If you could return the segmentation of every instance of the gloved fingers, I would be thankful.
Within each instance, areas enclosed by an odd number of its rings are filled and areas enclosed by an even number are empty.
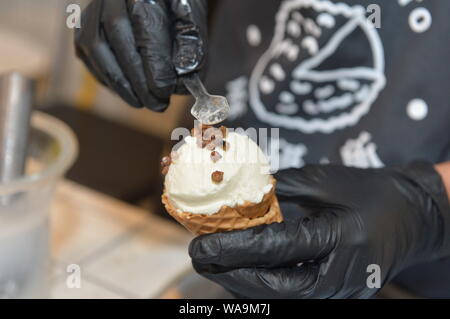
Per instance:
[[[136,45],[125,1],[107,1],[104,3],[103,18],[103,29],[106,37],[124,74],[132,85],[132,88],[142,105],[147,107],[156,111],[164,111],[167,105],[158,101],[150,92],[144,72],[143,64],[140,56],[136,49]]]
[[[384,181],[388,177],[379,169],[363,169],[352,167],[346,167],[342,165],[307,165],[298,169],[294,168],[280,171],[275,174],[277,181],[276,192],[280,200],[287,200],[296,202],[302,205],[342,208],[344,209],[353,208],[348,198],[362,198],[367,197],[367,189],[371,188],[375,180],[380,183]]]
[[[233,291],[229,289],[224,289],[227,291],[236,299],[249,299],[249,298],[240,294],[239,292]]]
[[[174,91],[177,79],[175,70],[172,61],[172,45],[171,22],[167,14],[166,3],[162,0],[127,0],[129,16],[131,21],[135,39],[142,61],[144,70],[148,85],[155,96],[161,101],[168,104],[171,96]]]
[[[350,246],[331,253],[327,257],[320,261],[320,266],[319,275],[313,289],[311,289],[305,297],[315,299],[338,299],[361,298],[367,298],[374,295],[379,290],[376,288],[369,288],[367,282],[370,272],[367,272],[367,267],[375,262],[367,258],[366,253],[355,247]]]
[[[81,28],[78,29],[75,35],[75,39],[78,53],[90,70],[94,70],[94,75],[104,83],[111,89],[122,97],[126,102],[135,107],[142,107],[132,90],[129,82],[125,77],[115,57],[100,31],[101,19],[101,13],[103,9],[103,0],[95,0],[89,5],[83,13],[81,20]]]
[[[211,272],[211,269],[204,265],[193,262],[194,269],[201,275],[217,283],[235,295],[248,298],[300,298],[307,297],[314,288],[316,282],[318,277],[319,268],[316,264],[310,263],[296,267],[271,269],[259,268],[242,268],[230,270],[223,272]]]
[[[173,19],[175,38],[173,57],[174,64],[178,74],[186,74],[200,69],[205,56],[206,42],[207,8],[206,1],[202,0],[189,1],[169,0],[170,5],[170,9],[173,15]]]
[[[320,171],[314,166],[306,166],[302,168],[291,168],[279,171],[273,176],[277,179],[276,192],[281,200],[293,200],[299,202],[313,202],[322,195],[322,190],[325,186],[321,181]]]
[[[105,86],[109,86],[108,85],[105,80],[103,75],[96,70],[91,64],[89,60],[84,54],[82,51],[77,48],[76,49],[76,56],[84,63],[86,67],[89,71],[94,77],[95,79],[103,85]]]
[[[97,43],[92,49],[90,55],[92,57],[91,62],[95,68],[99,70],[103,74],[105,74],[106,82],[110,88],[126,101],[129,104],[135,107],[143,107],[140,103],[132,90],[131,85],[123,73],[116,60],[114,55],[107,44],[103,41]]]
[[[81,18],[81,28],[75,28],[74,33],[74,43],[76,56],[81,59],[87,68],[98,81],[105,86],[107,86],[106,80],[104,75],[94,68],[89,59],[85,54],[84,51],[86,48],[86,44],[93,38],[89,35],[94,32],[92,28],[97,29],[100,23],[100,18],[102,7],[102,0],[93,0],[82,13]],[[87,30],[89,27],[89,31]]]
[[[180,79],[179,78],[175,87],[174,94],[181,95],[190,95],[190,93],[188,89],[185,86],[182,80]]]
[[[273,176],[277,179],[276,192],[280,200],[296,202],[301,205],[329,207],[347,207],[348,203],[343,200],[344,196],[339,195],[339,192],[346,196],[346,188],[342,185],[360,182],[360,175],[362,170],[354,168],[350,168],[338,165],[307,165],[301,168],[293,168],[279,171]]]
[[[323,258],[334,249],[338,236],[336,232],[332,214],[320,214],[310,217],[306,217],[294,221],[264,225],[242,230],[204,235],[193,239],[189,246],[189,254],[195,262],[203,264],[213,264],[219,267],[239,268],[244,267],[263,267],[267,268],[296,265],[301,262]]]

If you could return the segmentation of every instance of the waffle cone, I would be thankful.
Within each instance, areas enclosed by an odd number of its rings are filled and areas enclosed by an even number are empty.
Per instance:
[[[162,196],[162,201],[168,213],[180,223],[185,226],[188,230],[197,235],[243,229],[256,226],[263,224],[269,224],[275,222],[282,222],[283,219],[275,192],[274,193],[276,180],[272,177],[272,182],[273,186],[271,190],[263,196],[263,200],[259,203],[255,203],[247,202],[242,205],[238,205],[234,207],[222,206],[219,211],[211,215],[199,214],[194,214],[187,212],[180,212],[172,205],[165,191]]]

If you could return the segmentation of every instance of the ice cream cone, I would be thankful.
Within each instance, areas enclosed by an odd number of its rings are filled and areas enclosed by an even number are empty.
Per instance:
[[[283,221],[283,217],[281,213],[277,198],[274,191],[276,182],[272,176],[271,181],[273,186],[269,192],[265,194],[261,202],[257,203],[252,203],[248,202],[234,207],[223,206],[215,213],[210,215],[202,214],[195,214],[188,212],[182,212],[175,208],[170,201],[165,191],[162,196],[162,201],[168,213],[180,223],[185,226],[188,230],[197,235],[243,229],[260,225]]]

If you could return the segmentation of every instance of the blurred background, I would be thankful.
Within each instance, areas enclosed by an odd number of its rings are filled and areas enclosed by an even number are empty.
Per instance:
[[[0,73],[18,71],[36,82],[36,99],[33,108],[63,120],[74,132],[79,142],[79,155],[56,192],[51,215],[50,247],[51,253],[50,277],[51,285],[48,296],[58,298],[105,298],[206,297],[223,296],[223,291],[217,286],[209,284],[193,273],[187,251],[191,235],[168,217],[161,204],[162,178],[160,171],[160,158],[168,153],[175,142],[170,140],[171,129],[191,122],[189,111],[192,102],[188,96],[174,96],[167,111],[163,113],[129,107],[120,99],[95,81],[75,55],[73,43],[73,30],[66,26],[68,4],[78,4],[83,9],[90,0],[16,0],[0,2]],[[0,272],[0,298],[22,295],[15,281],[4,281]],[[71,289],[67,283],[72,265],[80,265],[83,274],[82,289]],[[0,236],[0,242],[8,246],[9,239]],[[25,275],[19,275],[18,282],[26,280]]]
[[[84,8],[90,0],[41,0],[37,1],[23,0],[0,1],[0,71],[17,70],[38,81],[37,100],[35,108],[51,114],[63,120],[75,131],[80,143],[80,153],[77,161],[68,174],[68,178],[82,184],[127,202],[145,207],[152,212],[161,213],[160,201],[161,183],[159,162],[161,157],[168,152],[170,145],[170,132],[182,122],[187,115],[186,110],[190,103],[188,97],[174,96],[170,106],[166,112],[160,113],[129,107],[116,96],[95,81],[74,54],[73,41],[73,31],[66,26],[66,20],[69,14],[65,11],[69,4],[77,4]]]
[[[91,0],[0,0],[0,73],[16,70],[36,81],[36,100],[34,108],[60,119],[75,131],[79,144],[79,156],[67,175],[67,179],[56,193],[51,218],[51,254],[50,277],[52,283],[49,296],[59,298],[144,298],[155,297],[178,298],[182,297],[199,298],[231,297],[219,287],[194,274],[186,251],[192,235],[168,218],[161,204],[162,178],[160,171],[160,158],[168,153],[175,142],[170,140],[171,131],[176,127],[189,125],[192,120],[189,111],[192,101],[188,96],[173,96],[169,108],[163,114],[129,107],[120,99],[95,81],[75,55],[73,44],[73,30],[66,26],[67,8],[70,4],[78,4],[83,9]],[[67,282],[70,265],[79,265],[83,272],[82,289],[69,289]],[[0,272],[0,297],[15,295],[10,285],[2,281]],[[211,22],[214,18],[214,11],[218,1],[209,0]],[[404,293],[396,291],[397,296],[411,298]],[[5,242],[9,248],[8,241],[0,236],[0,243]]]

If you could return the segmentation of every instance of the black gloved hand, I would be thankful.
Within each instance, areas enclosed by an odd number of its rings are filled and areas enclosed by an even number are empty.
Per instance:
[[[76,29],[75,36],[76,52],[94,76],[102,83],[118,94],[129,104],[136,107],[145,106],[155,111],[165,111],[172,93],[185,93],[182,85],[178,80],[178,75],[200,70],[204,61],[206,45],[206,0],[93,0],[83,12],[81,20],[81,29]]]
[[[441,179],[430,163],[414,163],[403,168],[361,169],[338,166],[307,166],[301,169],[292,169],[279,172],[276,177],[278,181],[277,191],[279,199],[294,201],[300,205],[300,209],[309,213],[308,217],[237,231],[200,236],[192,241],[189,250],[196,272],[220,284],[236,295],[254,298],[363,298],[372,296],[379,289],[369,288],[366,283],[369,275],[368,266],[372,264],[380,265],[382,285],[407,266],[441,257],[450,254],[450,211],[447,197]]]

